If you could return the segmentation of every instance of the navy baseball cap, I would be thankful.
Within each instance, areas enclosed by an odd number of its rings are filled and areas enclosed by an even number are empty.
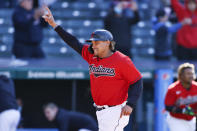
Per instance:
[[[87,40],[86,41],[86,42],[99,41],[113,41],[113,35],[108,31],[103,29],[99,29],[95,31],[91,34],[91,38]]]

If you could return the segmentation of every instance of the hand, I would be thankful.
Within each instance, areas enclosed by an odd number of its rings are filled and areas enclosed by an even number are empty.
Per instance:
[[[193,110],[190,106],[185,106],[187,107],[183,108],[182,113],[187,115],[191,115],[194,116],[195,114]]]
[[[126,116],[131,114],[133,110],[134,109],[129,106],[129,105],[125,105],[122,109],[121,113],[120,118],[125,115]]]
[[[53,16],[50,10],[47,6],[43,7],[47,10],[47,14],[46,14],[43,16],[42,16],[47,23],[48,21],[48,24],[52,26],[53,28],[58,25],[56,24]]]
[[[132,9],[130,10],[137,11],[138,10],[138,6],[136,2],[137,1],[132,1],[131,4],[130,8]]]
[[[192,24],[192,19],[190,18],[185,18],[181,23],[184,25],[188,25]]]

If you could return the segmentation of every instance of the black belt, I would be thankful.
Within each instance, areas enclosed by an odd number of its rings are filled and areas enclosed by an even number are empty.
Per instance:
[[[105,106],[101,107],[99,107],[95,106],[96,110],[96,111],[100,111],[104,109],[108,109],[107,108],[115,106],[115,105],[111,106],[103,107]]]

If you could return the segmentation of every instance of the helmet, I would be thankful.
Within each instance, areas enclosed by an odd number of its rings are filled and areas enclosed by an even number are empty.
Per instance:
[[[103,29],[99,29],[95,31],[91,34],[91,38],[87,40],[86,41],[86,42],[99,41],[113,41],[113,35],[108,31]]]
[[[108,31],[103,29],[99,29],[97,30],[92,33],[92,34],[90,39],[88,40],[86,40],[86,42],[99,41],[110,41],[110,47],[113,52],[115,52],[115,41],[113,41],[113,35]],[[89,48],[90,53],[92,53],[93,55],[92,43]]]

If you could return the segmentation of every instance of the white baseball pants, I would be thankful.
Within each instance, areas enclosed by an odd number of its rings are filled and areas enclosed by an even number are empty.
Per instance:
[[[16,131],[16,129],[20,119],[20,112],[18,110],[10,109],[11,110],[6,110],[1,113],[0,114],[0,131]]]
[[[170,130],[171,131],[195,131],[196,127],[196,120],[195,116],[192,120],[189,121],[181,119],[180,119],[173,117],[169,114],[168,113],[167,119],[167,123]]]
[[[131,116],[122,116],[122,118],[120,118],[121,111],[122,107],[126,105],[126,102],[123,103],[123,104],[111,107],[109,107],[106,109],[100,110],[102,111],[97,111],[96,113],[98,122],[99,130],[100,131],[123,131],[124,127],[129,123],[129,117]]]

